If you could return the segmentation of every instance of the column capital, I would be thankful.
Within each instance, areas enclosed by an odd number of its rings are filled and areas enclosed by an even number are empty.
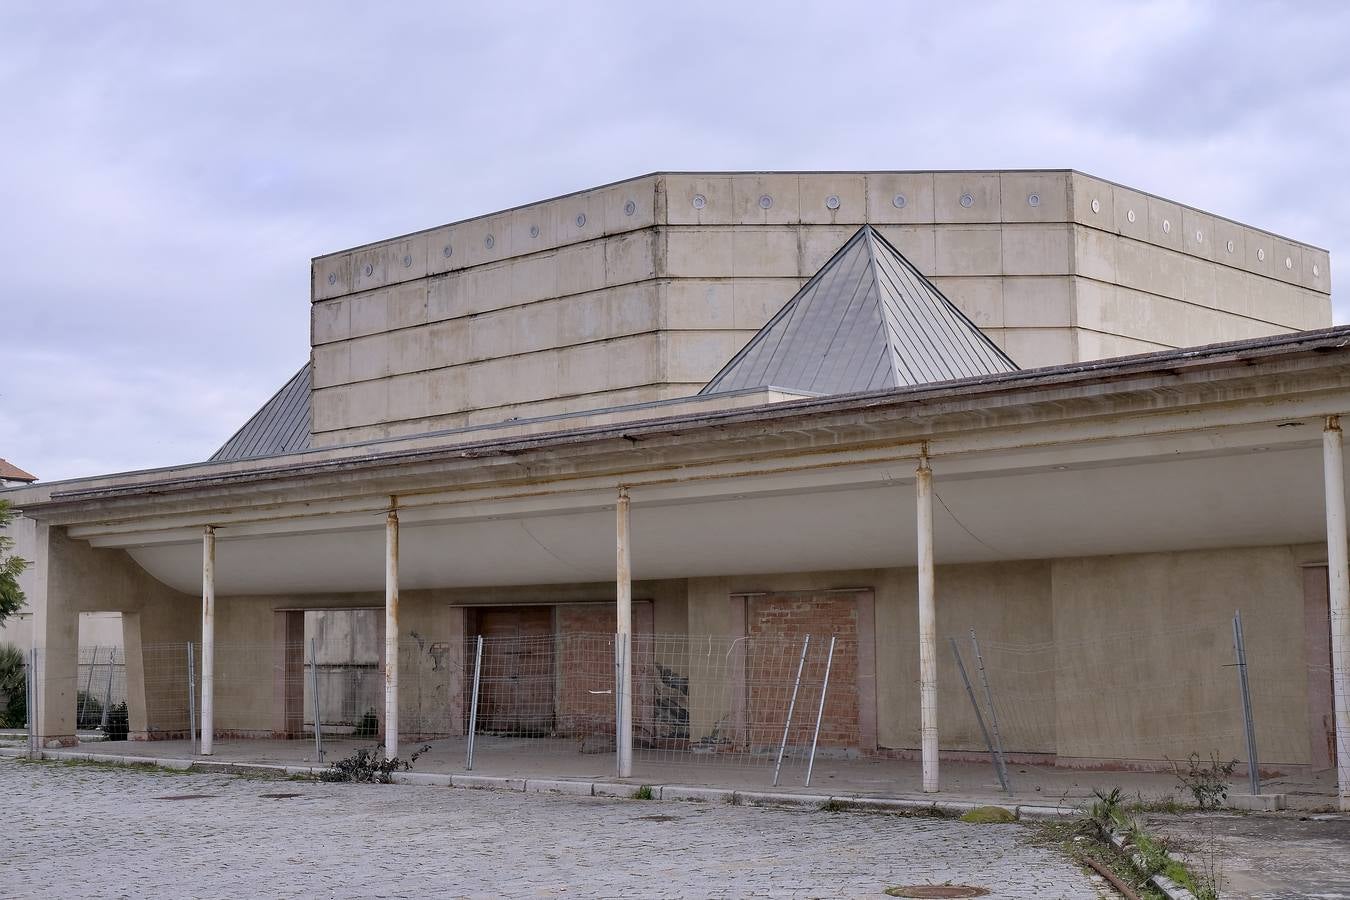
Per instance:
[[[1341,431],[1340,420],[1340,415],[1327,415],[1324,421],[1324,431],[1329,432],[1337,432]]]

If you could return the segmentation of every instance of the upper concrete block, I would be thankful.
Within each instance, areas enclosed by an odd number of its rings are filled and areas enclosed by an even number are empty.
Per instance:
[[[491,421],[507,412],[576,411],[590,404],[691,393],[777,311],[865,222],[872,224],[1023,366],[1090,359],[1109,351],[1196,343],[1330,322],[1328,253],[1184,205],[1074,171],[660,173],[509,209],[314,259],[311,330],[316,429],[334,435],[410,433],[421,425]]]

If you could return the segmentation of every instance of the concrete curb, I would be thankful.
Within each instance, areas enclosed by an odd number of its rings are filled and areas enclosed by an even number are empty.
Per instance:
[[[393,783],[409,785],[631,799],[644,786],[650,788],[654,800],[691,802],[714,802],[784,808],[819,809],[829,804],[844,810],[887,812],[903,814],[932,813],[956,817],[981,806],[999,805],[966,801],[871,797],[766,791],[749,791],[680,784],[649,784],[542,778],[535,779],[467,774],[401,772],[392,774]],[[179,771],[231,774],[256,774],[316,777],[328,767],[239,762],[199,758],[168,758],[121,756],[64,750],[42,750],[37,757],[46,760],[74,760],[133,766],[152,766]],[[1060,807],[1003,805],[1019,818],[1042,820],[1074,816],[1076,811]],[[27,749],[0,748],[0,757],[29,758]]]
[[[1194,894],[1189,890],[1161,874],[1151,876],[1150,881],[1171,900],[1197,900]],[[1135,853],[1128,853],[1125,849],[1125,840],[1124,836],[1115,831],[1107,831],[1108,839],[1121,853],[1126,853],[1140,871],[1144,870],[1142,857]]]

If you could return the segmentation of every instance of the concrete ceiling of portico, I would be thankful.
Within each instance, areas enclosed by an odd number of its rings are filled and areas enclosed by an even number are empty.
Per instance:
[[[934,520],[938,564],[1322,541],[1324,524],[1320,440],[1317,428],[1279,429],[1267,425],[1236,438],[1191,440],[1185,449],[1160,442],[1113,457],[1098,447],[1052,448],[1022,467],[997,470],[936,459]],[[861,466],[849,477],[804,474],[757,485],[753,479],[677,488],[634,488],[632,520],[633,575],[645,579],[914,565],[916,538],[911,462]],[[612,495],[589,493],[542,511],[521,511],[504,504],[500,517],[479,509],[467,517],[411,509],[402,515],[400,573],[404,589],[606,581],[613,578],[615,552]],[[384,515],[365,513],[339,521],[306,520],[268,534],[229,526],[218,530],[217,590],[221,595],[365,591],[384,589]],[[153,576],[188,594],[200,591],[201,547],[197,532],[167,535],[103,535],[96,544],[125,547]]]

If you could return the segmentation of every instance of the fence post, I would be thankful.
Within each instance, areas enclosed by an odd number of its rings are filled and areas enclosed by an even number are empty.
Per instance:
[[[479,696],[483,642],[483,637],[479,635],[476,642],[476,648],[470,710],[467,746],[466,771],[471,771],[473,767],[474,747]]]
[[[785,722],[783,736],[777,756],[772,784],[777,787],[786,744],[794,711],[810,640],[810,636],[808,634],[804,639],[796,677]]]
[[[809,786],[813,770],[814,760],[816,752],[828,687],[833,658],[837,637],[832,635],[827,657],[827,663],[823,679],[820,701],[813,736],[807,770],[803,786]]]
[[[86,688],[83,694],[83,698],[77,698],[77,719],[75,726],[77,734],[92,693],[92,681],[98,653],[100,648],[96,645],[93,649],[91,661],[88,665],[88,670],[86,682]]]
[[[189,641],[186,646],[187,673],[188,712],[189,734],[191,744],[195,745],[197,741],[196,718],[196,694],[195,661],[194,644]]]
[[[1250,697],[1248,673],[1243,630],[1240,610],[1236,610],[1233,621],[1234,643],[1243,709],[1250,787],[1252,795],[1260,795],[1259,765],[1253,715]]]
[[[973,708],[980,729],[988,750],[993,768],[1003,790],[1010,793],[1005,771],[1001,765],[976,697],[955,638],[949,636],[949,641],[958,666],[958,670]]]
[[[115,655],[116,647],[110,648],[110,654],[108,664],[108,670],[107,685],[101,718],[100,727],[106,738],[109,722],[110,710],[112,699],[112,688],[115,665]]]
[[[314,721],[315,748],[317,761],[322,764],[324,753],[322,743],[321,718],[321,712],[318,677],[317,648],[316,639],[312,638],[310,650],[311,661],[312,702]]]
[[[976,635],[976,631],[972,628],[970,634],[989,711],[995,747],[997,764],[1001,775],[1000,780],[1005,786],[1009,784],[1007,773],[1006,761],[1004,757],[998,720],[986,671]]]

